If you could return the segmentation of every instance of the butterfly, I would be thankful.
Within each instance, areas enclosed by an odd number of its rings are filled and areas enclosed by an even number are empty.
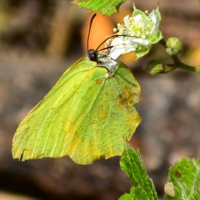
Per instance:
[[[133,105],[140,100],[140,87],[137,81],[128,67],[120,61],[116,61],[109,57],[108,53],[101,53],[98,49],[90,49],[85,57],[80,59],[67,69],[47,95],[27,114],[18,127],[14,136],[12,146],[12,152],[13,158],[17,158],[23,161],[30,159],[38,159],[46,157],[51,157],[56,158],[68,155],[74,162],[85,165],[90,164],[101,157],[108,158],[122,154],[124,148],[125,142],[130,140],[141,120],[140,116]],[[105,49],[113,48],[112,47],[104,48]]]

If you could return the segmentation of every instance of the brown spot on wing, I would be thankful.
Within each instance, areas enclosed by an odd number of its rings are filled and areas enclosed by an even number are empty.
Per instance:
[[[101,79],[97,79],[96,82],[96,84],[102,84],[102,80]]]
[[[125,85],[124,91],[123,89],[125,96],[127,105],[130,106],[132,106],[134,103],[134,93],[133,88],[126,86]]]
[[[97,120],[93,120],[92,122],[93,124],[97,124],[99,122]]]
[[[100,113],[98,117],[102,119],[104,119],[108,118],[108,114],[106,113]]]
[[[118,96],[117,101],[117,106],[119,106],[132,107],[136,102],[134,98],[135,97],[135,93],[133,88],[131,87],[125,86],[123,90],[123,93]]]

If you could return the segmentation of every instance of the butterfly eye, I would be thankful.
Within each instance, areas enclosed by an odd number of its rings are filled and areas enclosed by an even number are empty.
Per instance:
[[[91,62],[92,61],[96,61],[97,63],[98,60],[97,51],[93,49],[90,49],[88,52],[88,56]]]

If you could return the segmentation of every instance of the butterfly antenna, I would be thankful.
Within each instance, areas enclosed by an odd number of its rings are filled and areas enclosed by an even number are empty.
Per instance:
[[[97,51],[100,51],[113,48],[115,46],[108,46],[104,48]]]
[[[87,50],[88,52],[88,47],[90,34],[91,28],[93,21],[96,16],[96,14],[94,14],[91,19],[90,22],[89,30],[88,34],[87,43]]]
[[[134,37],[136,36],[122,35],[112,35],[108,37],[96,48],[96,52],[97,50],[100,51],[106,49],[108,49],[106,48],[105,48],[98,50],[101,46],[101,45],[107,41],[109,39],[115,37],[121,37],[119,36],[128,37]],[[114,47],[112,46],[107,47],[110,48]]]
[[[123,36],[126,37],[128,35],[112,35],[108,37],[95,49],[98,50],[101,46],[101,45],[107,41],[109,39],[115,37]]]

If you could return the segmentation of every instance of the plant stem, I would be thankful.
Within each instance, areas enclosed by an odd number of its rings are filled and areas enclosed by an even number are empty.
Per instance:
[[[200,67],[187,65],[187,64],[182,63],[178,57],[176,56],[178,55],[174,55],[173,57],[172,55],[172,58],[174,62],[176,65],[176,67],[184,70],[195,72],[200,73]],[[166,43],[164,39],[163,38],[160,42],[160,44],[164,46],[166,49]]]

